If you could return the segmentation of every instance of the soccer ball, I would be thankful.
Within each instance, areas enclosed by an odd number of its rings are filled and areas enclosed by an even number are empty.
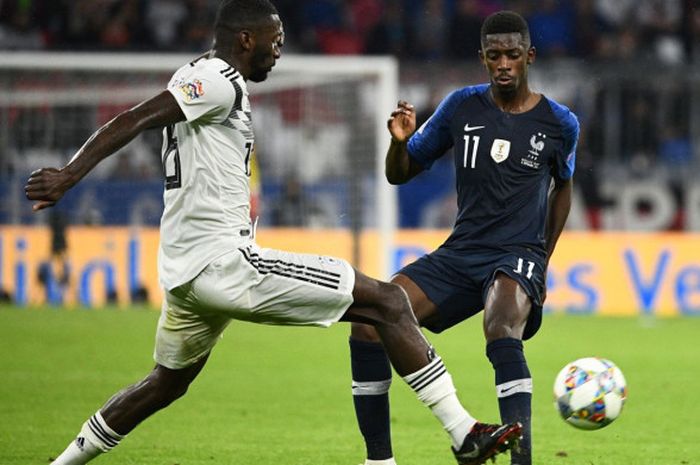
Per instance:
[[[611,361],[595,357],[588,357],[579,359],[568,364],[558,373],[554,385],[555,406],[564,420],[568,423],[580,429],[593,430],[605,427],[617,418],[620,414],[627,395],[626,381],[620,369]]]

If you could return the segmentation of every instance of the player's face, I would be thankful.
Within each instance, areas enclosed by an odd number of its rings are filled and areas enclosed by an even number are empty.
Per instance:
[[[249,79],[254,82],[263,82],[281,55],[281,49],[284,44],[284,32],[282,23],[278,15],[272,15],[269,19],[268,23],[260,27],[255,34],[255,46],[252,53],[251,60],[251,72]]]
[[[515,92],[522,84],[527,76],[527,67],[534,59],[535,51],[523,37],[520,33],[506,33],[502,34],[488,34],[478,54],[489,72],[491,84],[499,91],[505,93]]]

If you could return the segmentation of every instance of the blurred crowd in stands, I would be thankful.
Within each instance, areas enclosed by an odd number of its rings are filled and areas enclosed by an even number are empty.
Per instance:
[[[684,205],[684,190],[700,162],[696,152],[700,113],[699,74],[684,66],[700,63],[700,0],[275,0],[287,30],[284,53],[343,55],[392,55],[401,59],[401,96],[417,104],[424,121],[449,88],[480,82],[480,67],[462,65],[475,62],[480,45],[479,28],[486,15],[502,9],[512,9],[524,14],[530,25],[533,44],[544,63],[532,69],[550,74],[545,92],[573,108],[583,123],[578,155],[577,183],[589,211],[596,212],[611,202],[601,191],[601,178],[619,186],[626,179],[655,178],[671,188],[679,211]],[[211,47],[212,26],[219,0],[0,0],[0,50],[175,52],[198,53]],[[400,190],[402,226],[446,226],[454,220],[454,201],[450,181],[453,171],[446,158],[429,173]],[[270,223],[288,225],[304,216],[306,225],[314,223],[323,207],[309,202],[323,188],[304,178],[276,176],[272,167],[261,166],[263,190],[269,191],[275,178],[289,181],[275,186],[277,197],[304,205],[297,215],[292,207],[268,211]],[[136,155],[103,164],[112,181],[159,178],[158,133],[140,145],[129,146]],[[47,108],[27,109],[7,117],[10,122],[29,117],[26,134],[13,132],[9,145],[28,154],[41,138],[44,125],[30,122],[46,120]],[[61,134],[56,148],[69,153],[90,133],[62,130],[83,113],[58,107],[52,131]],[[338,144],[339,130],[326,124],[331,154],[348,144]],[[317,146],[321,148],[323,131],[317,127],[307,131]],[[0,161],[0,178],[11,172],[12,164]],[[261,104],[257,115],[267,124],[265,108]],[[342,153],[332,157],[336,166],[341,166]],[[417,208],[415,197],[425,202],[427,208]],[[278,134],[284,134],[284,125],[274,124]],[[327,215],[338,221],[338,211]],[[610,160],[619,170],[611,169]]]
[[[287,32],[287,50],[299,53],[349,54],[391,54],[402,58],[434,60],[472,58],[479,45],[479,27],[484,17],[498,9],[512,9],[523,13],[530,23],[533,41],[541,56],[616,59],[650,54],[672,64],[692,57],[700,30],[700,9],[696,8],[699,0],[276,0],[276,4],[284,20]],[[210,46],[211,26],[219,0],[0,0],[0,49],[11,49],[173,51],[202,51]]]

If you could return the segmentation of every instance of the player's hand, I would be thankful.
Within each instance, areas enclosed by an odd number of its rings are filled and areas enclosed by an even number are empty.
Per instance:
[[[405,101],[399,101],[396,109],[392,112],[390,117],[387,122],[387,126],[391,135],[393,140],[399,142],[405,142],[412,135],[416,128],[416,115],[414,106]]]
[[[68,175],[63,170],[54,168],[42,168],[32,172],[25,186],[25,193],[27,198],[35,202],[32,207],[32,211],[38,211],[56,204],[57,202],[71,186]]]

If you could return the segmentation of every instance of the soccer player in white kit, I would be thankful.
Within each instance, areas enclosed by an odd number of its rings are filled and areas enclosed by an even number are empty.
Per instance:
[[[77,437],[52,464],[61,465],[80,465],[115,447],[139,423],[183,395],[202,368],[219,337],[232,318],[266,324],[327,326],[341,320],[368,323],[377,329],[395,370],[414,390],[420,400],[430,408],[449,434],[454,450],[475,449],[468,434],[476,422],[459,403],[450,375],[419,329],[404,291],[399,286],[370,279],[341,259],[260,248],[254,241],[254,230],[250,223],[249,169],[254,140],[246,81],[263,82],[281,54],[285,34],[276,9],[268,0],[224,0],[218,10],[213,50],[206,56],[184,66],[175,73],[165,91],[120,114],[94,133],[64,168],[41,168],[31,174],[24,191],[36,211],[53,205],[95,166],[148,128],[164,128],[163,158],[165,185],[159,256],[159,276],[166,295],[157,329],[154,356],[157,366],[141,381],[117,393],[85,422]],[[519,438],[520,426],[507,424],[494,438],[493,453],[511,447]]]

